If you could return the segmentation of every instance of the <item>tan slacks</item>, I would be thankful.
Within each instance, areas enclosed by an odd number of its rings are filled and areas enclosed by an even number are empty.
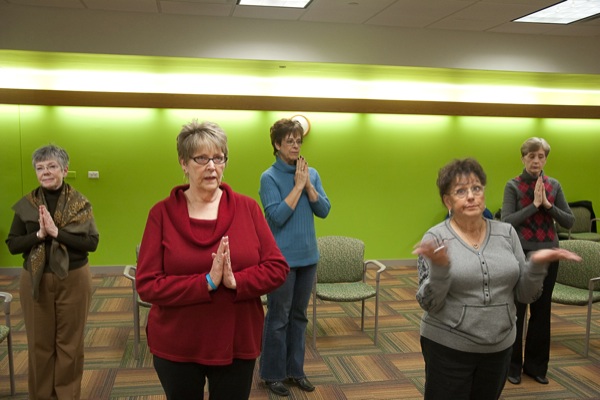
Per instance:
[[[44,273],[40,284],[38,301],[32,298],[32,283],[30,273],[24,270],[21,275],[20,284],[20,296],[26,330],[28,345],[28,384],[30,400],[80,400],[84,358],[84,332],[90,304],[92,291],[91,275],[89,265],[71,271],[63,281],[51,273]]]

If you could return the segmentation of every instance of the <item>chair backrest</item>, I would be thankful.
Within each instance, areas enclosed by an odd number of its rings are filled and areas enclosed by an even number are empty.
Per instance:
[[[11,313],[10,306],[11,308],[12,295],[7,292],[0,292],[0,298],[3,302],[3,310],[5,317],[4,324],[0,324],[0,342],[4,341],[8,336],[10,332],[11,322],[10,317]]]
[[[565,285],[587,290],[590,278],[600,277],[600,243],[586,240],[565,240],[560,242],[560,247],[575,252],[583,258],[579,263],[567,260],[560,260],[557,279],[557,282]]]
[[[575,233],[586,232],[591,232],[591,213],[587,208],[583,207],[572,207],[571,209],[575,217],[575,219],[572,229],[571,227],[571,232]]]
[[[317,239],[320,257],[317,267],[317,283],[326,283],[357,282],[363,280],[364,266],[364,243],[359,239],[341,236],[324,236]]]

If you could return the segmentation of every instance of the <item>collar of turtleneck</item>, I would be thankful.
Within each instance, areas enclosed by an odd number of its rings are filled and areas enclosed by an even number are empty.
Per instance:
[[[537,177],[534,176],[529,173],[528,173],[526,169],[523,169],[522,173],[520,176],[521,180],[525,182],[530,183],[537,180]],[[542,175],[544,183],[547,179],[548,178],[544,175]]]
[[[284,161],[278,156],[277,155],[276,162],[272,165],[277,169],[287,173],[295,173],[296,169],[296,167],[297,166],[288,164]]]

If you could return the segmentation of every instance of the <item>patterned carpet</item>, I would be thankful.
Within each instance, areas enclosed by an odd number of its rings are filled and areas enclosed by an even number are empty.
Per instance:
[[[374,347],[372,339],[374,301],[367,302],[366,332],[360,332],[360,303],[318,303],[317,349],[312,348],[312,327],[309,322],[305,371],[317,388],[313,393],[304,393],[296,387],[291,387],[291,394],[287,399],[342,400],[422,399],[424,377],[418,330],[421,311],[415,300],[416,267],[398,267],[387,268],[382,278],[382,295],[380,309],[379,344]],[[95,291],[86,333],[85,370],[82,391],[85,399],[138,400],[165,399],[142,336],[139,361],[133,358],[133,324],[130,281],[120,275],[96,275],[93,280]],[[594,308],[590,354],[587,359],[582,356],[584,343],[586,307],[555,305],[553,307],[553,337],[548,385],[540,385],[524,375],[522,384],[516,386],[507,383],[501,399],[600,399],[600,307],[597,303]],[[0,344],[0,399],[27,399],[27,348],[18,291],[18,277],[0,275],[0,290],[12,293],[15,297],[12,304],[17,390],[17,396],[9,397],[8,366],[5,343]],[[251,399],[282,399],[269,393],[255,374]],[[144,322],[147,311],[142,309],[142,318]],[[309,306],[309,320],[312,314],[312,306]]]

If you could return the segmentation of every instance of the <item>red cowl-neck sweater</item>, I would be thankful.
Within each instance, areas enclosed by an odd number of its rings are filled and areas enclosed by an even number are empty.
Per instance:
[[[148,318],[147,333],[149,349],[153,355],[176,362],[192,362],[208,365],[228,365],[235,359],[255,359],[260,355],[264,316],[260,296],[277,288],[284,282],[289,268],[274,239],[258,204],[253,199],[234,192],[229,186],[222,184],[223,193],[219,206],[217,219],[212,221],[190,219],[184,193],[188,185],[175,187],[169,197],[159,202],[150,210],[140,249],[136,279],[136,285],[141,299],[152,303]],[[237,286],[235,291],[220,285],[216,291],[208,291],[206,276],[212,265],[212,254],[216,253],[222,236],[229,236],[231,260]]]

